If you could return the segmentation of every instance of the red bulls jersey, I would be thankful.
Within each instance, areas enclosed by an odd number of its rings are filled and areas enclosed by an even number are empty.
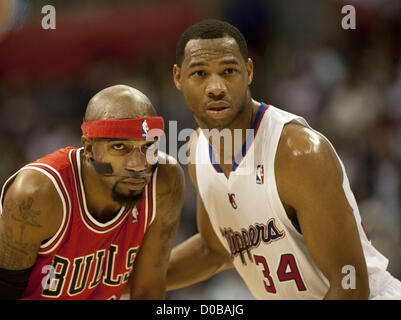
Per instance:
[[[23,167],[5,183],[1,196],[1,204],[6,185],[22,170],[37,170],[46,175],[53,183],[59,195],[63,205],[63,220],[56,234],[50,239],[41,245],[28,285],[23,295],[23,299],[119,299],[132,270],[136,256],[140,248],[146,230],[155,217],[155,192],[156,170],[144,191],[145,195],[143,201],[134,207],[122,207],[113,219],[105,223],[101,223],[94,218],[87,209],[85,193],[81,173],[81,162],[80,155],[83,150],[69,147],[57,151]]]

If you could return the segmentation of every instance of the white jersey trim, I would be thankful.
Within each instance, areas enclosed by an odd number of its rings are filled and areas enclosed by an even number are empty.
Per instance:
[[[74,169],[75,166],[73,160],[73,150],[71,150],[69,156],[72,167],[73,174],[76,188],[76,193],[78,201],[80,212],[81,218],[84,224],[92,231],[101,234],[106,233],[114,229],[118,226],[125,220],[121,215],[128,215],[132,210],[126,210],[127,208],[123,205],[120,210],[115,217],[106,223],[102,223],[96,220],[90,213],[87,208],[85,191],[82,179],[82,174],[81,170],[82,168],[81,163],[80,154],[83,148],[76,149],[76,164],[77,174]],[[100,228],[104,228],[104,230],[99,230],[95,229],[86,222],[85,216],[89,219],[91,223]],[[120,219],[120,221],[113,226],[111,225]],[[81,192],[81,197],[79,194],[79,188]],[[82,206],[81,203],[81,199],[82,201]],[[113,227],[108,228],[109,226]]]
[[[69,223],[71,214],[71,203],[69,195],[62,179],[57,170],[50,166],[46,164],[42,163],[31,163],[24,167],[19,170],[15,173],[7,180],[3,186],[0,198],[0,216],[2,211],[2,206],[3,196],[6,188],[9,183],[21,172],[25,170],[34,170],[39,172],[43,174],[48,177],[53,184],[61,200],[63,209],[63,214],[62,221],[57,231],[49,240],[44,243],[40,245],[38,253],[42,255],[50,253],[56,249],[63,239]],[[63,196],[63,192],[60,188],[60,186],[55,179],[50,173],[43,169],[37,166],[42,166],[47,168],[57,176],[61,182],[61,186],[63,190],[67,197],[67,199]],[[39,250],[47,247],[51,248],[48,250]],[[54,241],[58,238],[57,242],[55,244]],[[69,208],[67,213],[67,203]]]

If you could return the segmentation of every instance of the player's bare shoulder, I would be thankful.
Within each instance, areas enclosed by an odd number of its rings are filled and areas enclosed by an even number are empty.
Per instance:
[[[7,186],[5,190],[4,201],[10,203],[12,202],[19,206],[19,210],[23,212],[23,208],[38,208],[36,220],[41,222],[46,229],[45,233],[52,235],[56,232],[61,222],[63,214],[63,208],[61,199],[52,181],[45,175],[37,171],[27,169],[29,170],[22,170]]]
[[[0,267],[8,269],[23,269],[31,266],[35,262],[37,251],[41,242],[52,237],[57,231],[61,223],[63,215],[63,209],[61,200],[52,182],[43,174],[39,172],[31,170],[23,170],[6,186],[4,196],[0,222]],[[10,259],[4,259],[8,255]]]
[[[342,180],[342,172],[340,163],[332,146],[323,135],[307,127],[294,123],[289,123],[284,126],[277,150],[275,161],[275,167],[278,189],[289,189],[286,187],[301,185],[306,186],[307,183],[316,184],[321,180],[330,179],[334,179],[338,181]]]
[[[295,165],[300,162],[301,162],[305,165],[327,160],[327,157],[332,158],[334,157],[335,153],[333,148],[326,138],[321,134],[309,128],[296,123],[289,123],[284,126],[277,150],[276,161],[277,166],[286,165],[288,170],[288,165]]]

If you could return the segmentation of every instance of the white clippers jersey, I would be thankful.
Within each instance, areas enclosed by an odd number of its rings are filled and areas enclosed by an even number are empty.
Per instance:
[[[214,230],[223,245],[231,255],[236,269],[256,299],[322,299],[327,292],[329,283],[314,263],[307,249],[300,228],[292,223],[285,211],[278,194],[274,170],[274,163],[277,147],[285,123],[294,122],[309,127],[304,119],[262,102],[253,126],[254,135],[249,135],[248,148],[244,145],[243,156],[237,157],[228,180],[215,160],[211,146],[201,130],[196,147],[196,173],[198,188]],[[340,161],[344,175],[343,188],[355,217],[367,264],[372,299],[388,283],[387,260],[371,244],[362,225],[359,211],[341,160]]]

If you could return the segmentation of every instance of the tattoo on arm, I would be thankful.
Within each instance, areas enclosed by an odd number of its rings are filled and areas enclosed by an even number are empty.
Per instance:
[[[38,244],[24,241],[24,234],[27,228],[31,227],[36,228],[40,228],[43,226],[36,221],[40,214],[40,210],[33,210],[33,205],[34,199],[30,197],[18,204],[15,204],[13,200],[9,199],[4,202],[3,212],[1,217],[0,246],[0,267],[4,267],[7,269],[18,269],[22,267],[24,268],[34,262],[37,254]]]
[[[22,245],[15,245],[12,243],[10,243],[9,235],[0,235],[0,267],[5,266],[6,269],[16,269],[25,268],[25,266],[30,264],[35,256],[36,258],[36,253],[31,252],[37,248],[37,246],[33,244],[25,243],[21,246]]]
[[[22,242],[23,234],[25,230],[26,226],[37,227],[43,227],[36,220],[36,218],[40,215],[40,211],[32,209],[33,199],[34,198],[29,197],[25,203],[24,199],[18,206],[18,213],[13,214],[12,217],[14,220],[20,223],[20,231],[21,229],[20,238],[20,242]]]
[[[178,190],[180,189],[179,182],[176,181],[173,187],[168,191],[158,195],[159,199],[160,208],[164,208],[164,213],[162,219],[162,224],[160,233],[160,237],[162,240],[162,246],[160,250],[159,258],[154,267],[159,268],[163,266],[163,262],[166,258],[170,251],[170,242],[176,231],[178,226],[180,215],[176,213],[180,208],[180,202],[176,198],[180,191]]]

